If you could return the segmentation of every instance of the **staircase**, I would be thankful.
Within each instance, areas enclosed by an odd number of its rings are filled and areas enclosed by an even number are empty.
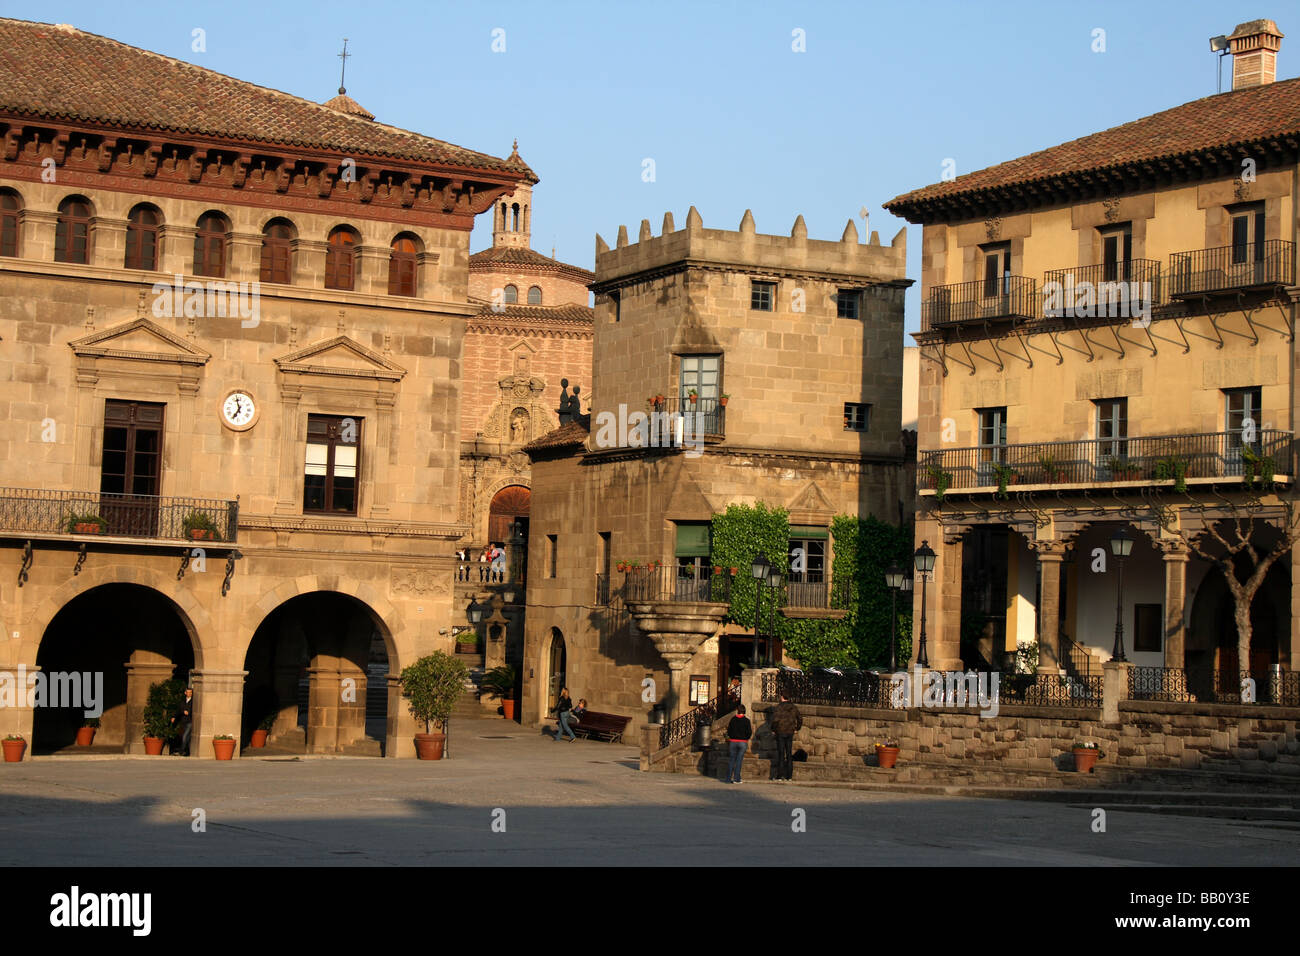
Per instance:
[[[469,668],[469,675],[465,683],[465,692],[458,700],[451,714],[452,719],[480,719],[493,714],[496,708],[494,700],[490,698],[485,702],[481,702],[481,683],[485,673],[485,659],[483,654],[476,655],[457,655]]]

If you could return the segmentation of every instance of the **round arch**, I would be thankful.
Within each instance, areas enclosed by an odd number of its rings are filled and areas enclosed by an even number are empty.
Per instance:
[[[243,642],[239,650],[241,658],[247,655],[252,639],[258,628],[272,612],[295,597],[318,592],[338,593],[355,599],[371,614],[384,641],[392,673],[399,673],[408,662],[405,648],[401,647],[405,626],[393,605],[376,588],[362,582],[349,593],[339,589],[335,578],[325,575],[305,575],[284,581],[275,588],[267,592],[243,614],[240,624],[240,632]]]
[[[566,686],[568,666],[567,655],[567,643],[561,630],[552,625],[541,662],[546,676],[543,687],[545,709],[544,714],[553,713],[557,704],[561,688]]]
[[[530,509],[531,491],[528,487],[513,482],[493,494],[489,508],[488,541],[507,543],[512,540],[511,525],[521,519],[527,521]]]

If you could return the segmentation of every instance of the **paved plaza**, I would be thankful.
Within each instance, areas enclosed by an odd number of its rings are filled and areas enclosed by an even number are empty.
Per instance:
[[[499,720],[452,722],[453,759],[437,762],[364,758],[246,758],[230,763],[142,757],[57,757],[0,766],[0,859],[7,865],[676,865],[1292,865],[1300,855],[1300,829],[1280,823],[1250,823],[1108,809],[1106,833],[1092,832],[1092,807],[1105,806],[1104,797],[1084,795],[1079,805],[862,792],[750,780],[737,787],[694,776],[640,773],[634,748],[586,741],[555,743],[548,734]],[[207,820],[205,833],[191,827],[199,808]],[[807,829],[795,833],[796,810],[802,810]]]

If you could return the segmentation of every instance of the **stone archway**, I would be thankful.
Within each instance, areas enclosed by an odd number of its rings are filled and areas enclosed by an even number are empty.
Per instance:
[[[1201,699],[1211,700],[1216,687],[1221,692],[1234,693],[1238,682],[1232,675],[1248,670],[1257,680],[1266,675],[1271,666],[1280,662],[1290,634],[1290,567],[1279,560],[1269,570],[1251,605],[1251,654],[1248,666],[1242,666],[1238,660],[1235,603],[1220,570],[1212,569],[1206,573],[1193,598],[1188,622],[1185,653],[1188,687]]]
[[[530,508],[531,492],[529,488],[518,484],[511,484],[494,493],[489,508],[488,541],[496,543],[509,544],[513,538],[511,525],[522,518],[525,523],[528,519]]]
[[[566,685],[568,665],[566,640],[559,628],[553,626],[543,662],[546,679],[543,686],[546,697],[546,714],[552,713],[557,705],[561,688]]]
[[[34,663],[52,696],[31,715],[32,753],[52,753],[74,745],[77,729],[98,710],[99,725],[95,737],[95,749],[102,752],[143,753],[144,713],[151,685],[171,680],[187,682],[201,656],[193,622],[170,596],[143,584],[110,580],[82,587],[53,614],[41,630]],[[65,691],[77,687],[78,701],[55,699],[55,686]]]

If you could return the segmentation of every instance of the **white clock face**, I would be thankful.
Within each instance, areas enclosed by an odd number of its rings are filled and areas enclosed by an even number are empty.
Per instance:
[[[225,423],[232,428],[241,429],[249,427],[253,422],[256,412],[256,407],[252,396],[243,391],[235,391],[226,397],[222,407],[222,412]]]

